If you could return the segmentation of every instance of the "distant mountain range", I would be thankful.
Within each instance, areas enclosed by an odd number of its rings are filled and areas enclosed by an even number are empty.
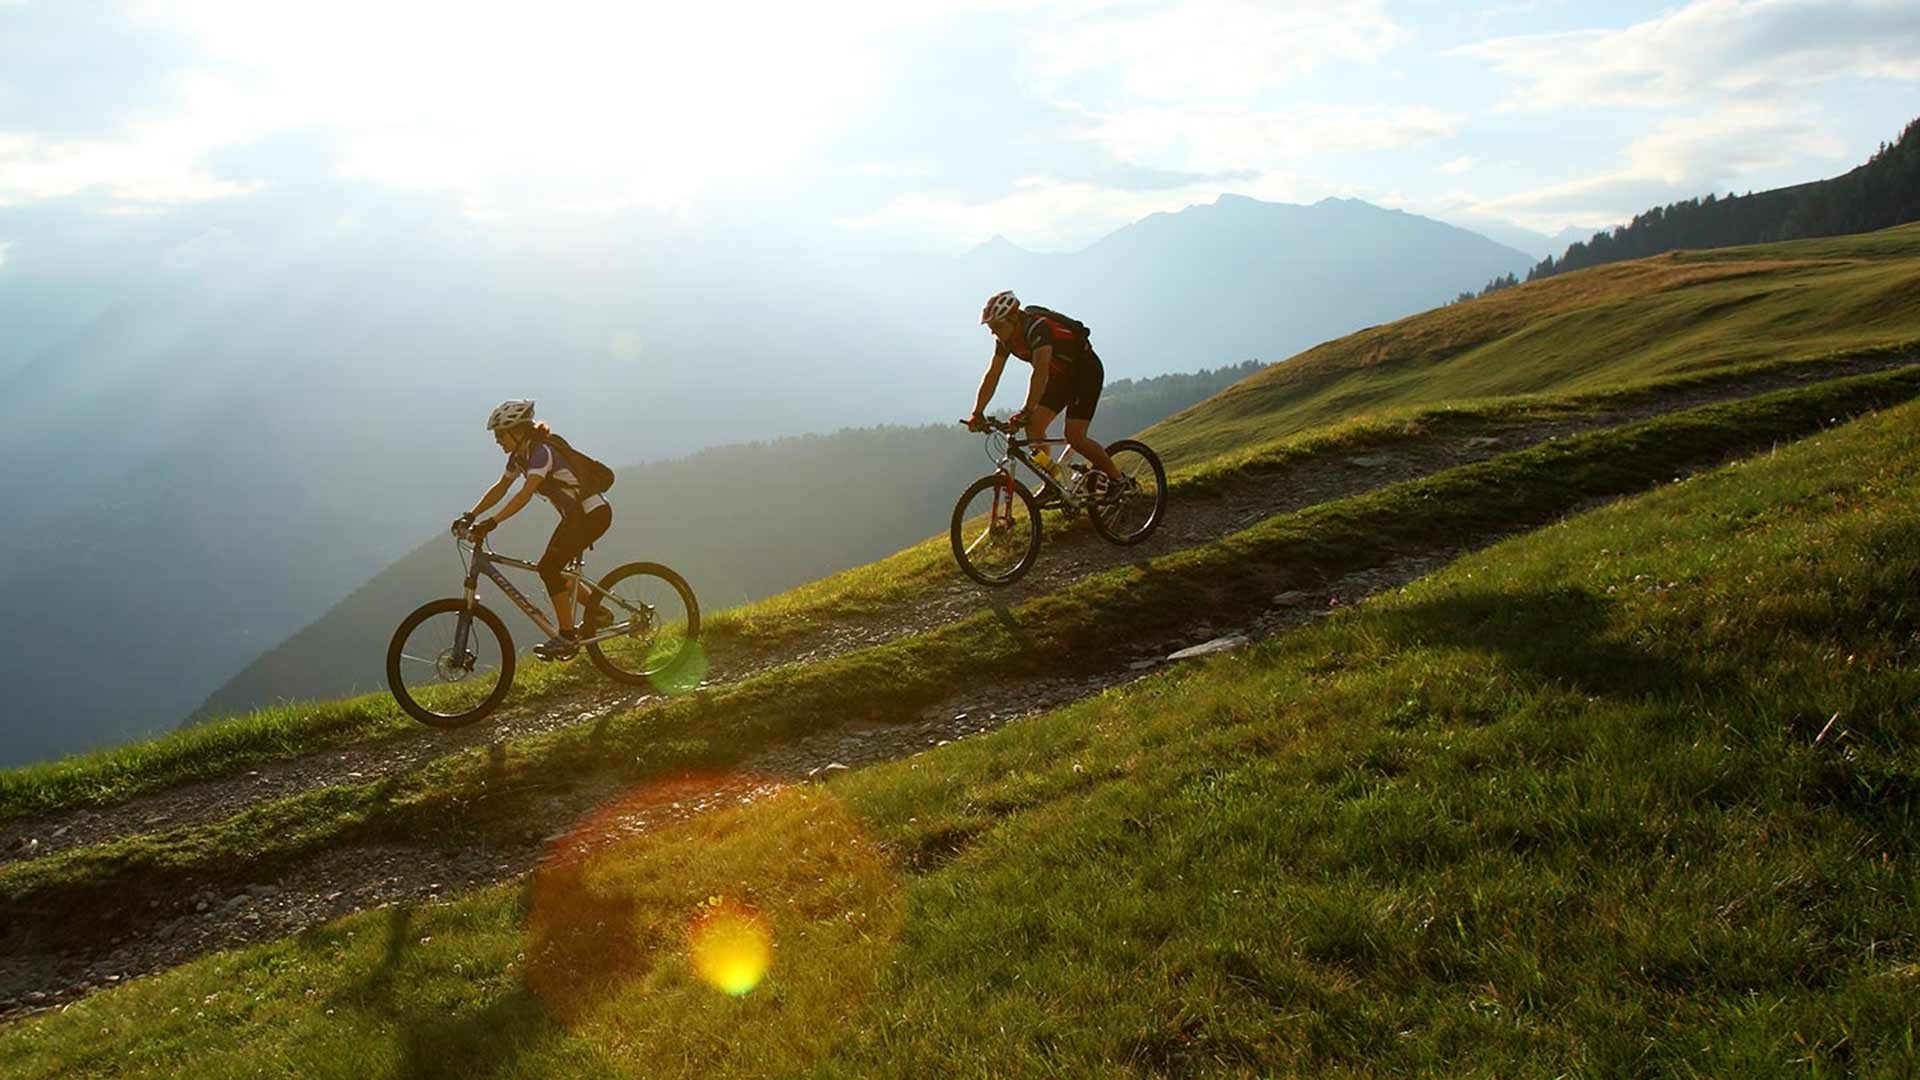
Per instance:
[[[1037,254],[1000,242],[954,258],[823,253],[755,234],[703,232],[660,220],[616,220],[591,235],[528,242],[438,210],[386,205],[325,217],[274,204],[270,191],[170,216],[103,222],[90,231],[35,234],[17,211],[0,210],[0,234],[21,238],[0,276],[1,456],[49,464],[0,473],[0,593],[12,600],[0,636],[0,671],[11,700],[0,765],[38,759],[168,728],[220,685],[420,543],[471,500],[493,453],[479,422],[499,398],[531,395],[607,461],[656,461],[707,446],[868,423],[920,423],[956,415],[967,404],[991,345],[975,321],[981,297],[1008,286],[1091,323],[1112,379],[1287,356],[1327,338],[1431,307],[1533,259],[1459,227],[1346,199],[1299,207],[1235,197],[1139,221],[1074,254]],[[309,227],[292,243],[259,224],[293,217]],[[165,254],[143,262],[125,254],[136,247]]]

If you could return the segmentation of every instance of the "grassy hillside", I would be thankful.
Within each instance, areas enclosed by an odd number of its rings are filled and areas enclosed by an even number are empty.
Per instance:
[[[1191,464],[1223,451],[1363,414],[1457,400],[1517,394],[1581,392],[1763,360],[1811,358],[1920,344],[1920,223],[1869,234],[1703,252],[1682,252],[1550,278],[1356,333],[1306,351],[1150,428],[1144,435],[1174,464]]]
[[[991,735],[663,831],[450,904],[367,912],[289,941],[211,958],[0,1032],[0,1068],[20,1077],[181,1071],[203,1076],[1034,1075],[1227,1074],[1266,1075],[1900,1075],[1915,1069],[1920,993],[1915,927],[1920,619],[1911,585],[1920,575],[1920,406],[1909,405],[1498,546],[1392,595],[1203,667],[1179,669]],[[1708,429],[1675,421],[1643,425],[1629,452],[1572,468],[1615,432],[1459,471],[1489,498],[1520,498],[1656,456]],[[1296,515],[1251,530],[1216,570],[1244,564],[1257,547],[1364,523],[1358,506],[1308,523]],[[1418,498],[1421,514],[1491,512],[1458,489]]]

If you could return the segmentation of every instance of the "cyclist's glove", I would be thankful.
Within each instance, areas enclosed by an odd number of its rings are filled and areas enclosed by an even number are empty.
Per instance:
[[[982,432],[989,429],[987,420],[980,414],[976,413],[966,418],[963,422],[971,432]]]
[[[477,543],[484,539],[486,535],[494,529],[497,524],[493,519],[488,518],[479,520],[473,523],[469,530],[469,538]]]
[[[463,514],[456,518],[451,527],[451,532],[456,535],[464,533],[472,527],[475,519],[471,512]]]

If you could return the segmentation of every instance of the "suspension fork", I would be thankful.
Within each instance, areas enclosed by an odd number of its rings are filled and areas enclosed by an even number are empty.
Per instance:
[[[466,656],[477,598],[477,582],[481,569],[482,555],[476,547],[474,560],[464,582],[464,603],[456,618],[456,623],[453,646],[454,655],[463,663]]]
[[[1013,525],[1013,509],[1015,497],[1011,489],[1014,483],[1011,473],[1002,473],[1002,482],[995,485],[992,508],[991,527],[1011,529]]]

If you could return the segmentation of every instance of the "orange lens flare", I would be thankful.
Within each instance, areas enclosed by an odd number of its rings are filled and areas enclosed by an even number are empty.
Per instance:
[[[772,958],[771,933],[757,911],[746,905],[722,896],[712,896],[698,906],[687,930],[689,954],[696,974],[705,982],[726,994],[739,997],[751,992],[764,978]]]

